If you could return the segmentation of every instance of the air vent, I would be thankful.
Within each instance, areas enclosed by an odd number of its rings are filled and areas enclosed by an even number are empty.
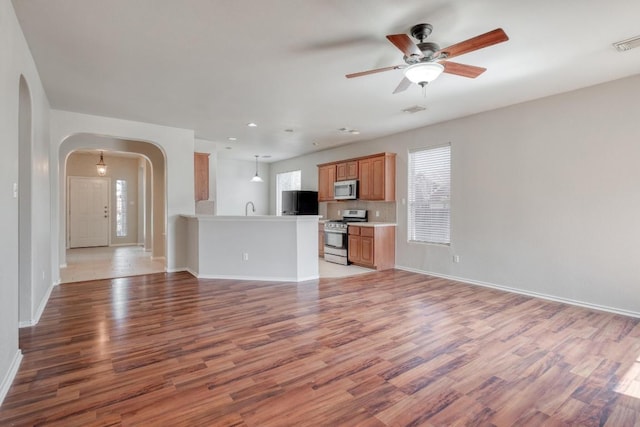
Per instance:
[[[640,47],[640,36],[636,36],[625,40],[613,43],[613,45],[616,49],[617,50],[621,52],[627,51],[637,47]]]
[[[422,111],[426,110],[426,107],[418,105],[417,105],[401,110],[406,113],[413,114]]]

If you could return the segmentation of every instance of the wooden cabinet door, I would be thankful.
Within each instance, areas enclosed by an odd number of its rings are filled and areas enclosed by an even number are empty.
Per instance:
[[[369,178],[370,180],[370,188],[371,188],[369,200],[385,200],[385,157],[377,157],[372,159],[371,160],[371,173]]]
[[[374,237],[364,237],[364,236],[360,238],[360,257],[361,263],[374,268],[375,262],[374,254],[375,252],[374,241]]]
[[[348,161],[350,162],[346,162],[346,168],[347,172],[346,179],[349,180],[358,179],[358,161]]]
[[[357,235],[348,235],[348,261],[355,263],[361,263],[361,237]]]
[[[357,226],[348,226],[348,261],[355,263],[360,263],[361,259],[361,239],[360,237],[361,227]]]
[[[366,200],[391,201],[395,201],[395,155],[387,153],[379,156],[361,159],[358,162],[359,190],[359,199]]]
[[[359,176],[359,194],[358,198],[364,200],[370,200],[372,192],[372,174],[373,172],[371,159],[363,159],[358,162]]]
[[[329,201],[334,200],[334,183],[336,180],[336,165],[329,165],[319,166],[318,171],[319,174],[318,179],[318,201]]]
[[[195,201],[208,200],[209,198],[209,153],[194,153],[194,179]]]
[[[336,181],[340,181],[347,180],[347,163],[340,163],[336,165]]]
[[[348,161],[336,164],[336,181],[351,180],[358,179],[358,161],[354,160],[352,161]]]

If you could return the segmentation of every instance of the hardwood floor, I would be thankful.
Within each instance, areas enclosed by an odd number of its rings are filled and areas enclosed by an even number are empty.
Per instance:
[[[72,426],[108,425],[281,426],[343,425],[382,426],[509,426],[572,425],[640,426],[640,320],[468,285],[397,270],[296,284],[221,280],[198,280],[186,273],[160,274],[61,285],[54,290],[38,326],[22,329],[19,340],[25,356],[13,385],[0,409],[0,425],[49,425]]]

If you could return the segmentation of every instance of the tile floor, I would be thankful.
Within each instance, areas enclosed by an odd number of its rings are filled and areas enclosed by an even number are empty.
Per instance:
[[[128,276],[164,272],[165,270],[164,259],[151,259],[151,253],[138,246],[122,246],[116,247],[75,248],[67,250],[67,268],[60,268],[61,283],[65,283],[107,278],[124,277]]]
[[[144,252],[143,247],[135,246],[125,246],[123,247],[111,247],[79,248],[67,250],[67,267],[60,269],[61,283],[66,283],[90,280],[156,273],[165,271],[164,260],[152,260],[150,252]],[[319,274],[321,278],[331,278],[344,277],[371,272],[375,271],[373,270],[352,265],[346,266],[328,262],[319,257]]]

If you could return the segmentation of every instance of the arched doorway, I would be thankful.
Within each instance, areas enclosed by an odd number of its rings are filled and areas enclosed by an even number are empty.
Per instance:
[[[60,240],[61,278],[63,282],[149,273],[149,267],[154,271],[166,271],[165,253],[166,205],[166,161],[163,151],[150,142],[120,139],[90,134],[77,134],[69,137],[61,145],[59,150],[61,207]],[[84,257],[75,255],[92,252],[71,249],[69,237],[69,177],[98,179],[96,167],[100,152],[103,152],[108,173],[103,179],[108,181],[112,203],[109,210],[110,222],[109,243],[106,248],[96,249],[85,264],[94,262],[93,277],[88,269],[71,271],[71,267],[76,268]],[[141,210],[140,215],[131,216],[129,210],[123,218],[129,218],[131,232],[118,235],[116,231],[121,223],[116,224],[116,189],[121,182],[128,183],[128,196],[125,207],[134,207]],[[134,254],[137,258],[130,260],[138,262],[145,259],[138,272],[131,270],[137,267],[134,262],[127,262],[128,269],[121,268],[124,264],[118,257]],[[111,265],[119,261],[120,268],[115,267],[109,275],[109,265],[103,262],[111,256]],[[133,162],[135,166],[128,166],[129,172],[125,172],[125,165]],[[142,245],[138,250],[132,252],[131,247]],[[140,253],[144,249],[145,255]]]

